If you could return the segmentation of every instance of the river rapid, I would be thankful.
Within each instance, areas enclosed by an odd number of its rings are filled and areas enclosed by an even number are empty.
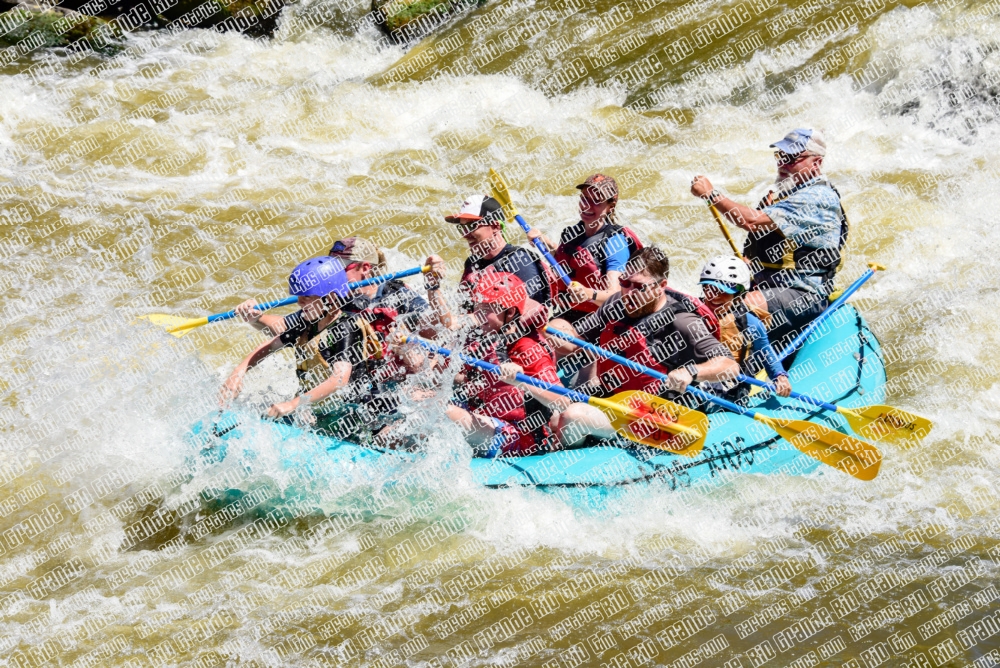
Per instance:
[[[998,424],[997,230],[1000,7],[994,2],[846,2],[506,1],[470,8],[414,46],[392,46],[362,19],[368,4],[320,1],[288,7],[272,41],[202,30],[131,34],[117,58],[39,50],[0,68],[0,360],[0,658],[4,665],[683,666],[1000,666],[1000,646]],[[387,248],[391,269],[406,269],[436,251],[450,263],[453,286],[467,247],[441,220],[469,194],[486,191],[490,166],[505,174],[526,219],[553,236],[576,219],[576,183],[597,170],[620,179],[622,220],[671,255],[671,283],[693,292],[703,260],[728,250],[715,223],[687,188],[697,173],[752,206],[775,177],[771,144],[793,127],[823,127],[830,145],[824,168],[841,193],[852,228],[842,287],[875,261],[887,266],[853,299],[883,344],[889,379],[887,402],[931,417],[936,428],[918,447],[885,446],[881,476],[866,484],[831,470],[811,477],[733,476],[707,489],[627,488],[586,509],[534,489],[481,489],[469,479],[469,449],[441,412],[445,396],[410,413],[427,436],[427,455],[400,477],[376,467],[330,478],[319,463],[305,475],[286,472],[266,430],[250,430],[222,463],[198,456],[186,436],[190,424],[215,410],[217,389],[238,360],[262,340],[245,324],[223,323],[175,339],[137,316],[160,312],[189,318],[227,310],[245,298],[283,298],[288,271],[301,259],[325,253],[332,239],[363,233]],[[277,355],[250,374],[241,406],[256,410],[295,391],[291,359]]]

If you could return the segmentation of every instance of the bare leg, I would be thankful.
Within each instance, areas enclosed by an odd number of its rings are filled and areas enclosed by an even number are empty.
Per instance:
[[[613,437],[616,433],[606,415],[599,409],[588,404],[574,403],[569,408],[553,417],[551,424],[562,447],[567,448],[577,445],[588,436],[594,436],[601,439]]]
[[[547,334],[546,335],[547,341],[558,359],[568,356],[577,350],[577,346],[563,339]],[[574,327],[567,321],[561,318],[553,319],[549,324],[549,327],[577,338],[578,334]]]
[[[454,405],[449,405],[446,410],[447,417],[462,428],[468,443],[475,447],[491,442],[495,435],[495,427],[491,418],[473,413]]]

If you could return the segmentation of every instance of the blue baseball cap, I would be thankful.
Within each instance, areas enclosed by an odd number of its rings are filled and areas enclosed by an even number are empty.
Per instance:
[[[737,287],[719,281],[709,280],[704,280],[699,283],[702,285],[708,285],[714,287],[727,294],[733,295],[740,291]]]
[[[820,130],[805,128],[797,128],[788,133],[784,138],[770,145],[770,146],[790,155],[796,155],[805,151],[822,156],[826,154],[826,145],[825,138]]]

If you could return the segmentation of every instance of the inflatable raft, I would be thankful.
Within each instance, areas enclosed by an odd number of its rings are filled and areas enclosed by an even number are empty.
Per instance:
[[[471,460],[471,474],[475,481],[489,488],[526,487],[565,492],[591,501],[623,486],[658,482],[673,488],[716,483],[734,473],[805,475],[818,470],[836,476],[844,475],[803,454],[766,427],[743,416],[724,412],[709,414],[711,427],[704,448],[695,458],[682,457],[622,440],[615,445],[579,448],[527,457]],[[850,408],[883,402],[886,379],[880,345],[860,314],[847,304],[823,323],[803,344],[788,374],[796,391]],[[193,425],[191,436],[203,454],[212,453],[217,460],[251,428],[272,429],[285,468],[305,468],[313,475],[336,470],[341,472],[373,467],[383,472],[398,465],[402,470],[420,454],[373,449],[319,435],[293,426],[242,417],[233,413],[223,413]],[[793,400],[764,393],[751,397],[749,406],[786,417],[816,421],[844,433],[852,433],[843,417]]]

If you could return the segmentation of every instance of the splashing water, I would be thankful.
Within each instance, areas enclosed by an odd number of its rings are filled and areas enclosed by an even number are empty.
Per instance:
[[[323,3],[290,7],[272,42],[207,31],[130,35],[128,57],[104,61],[41,52],[4,66],[0,106],[3,320],[1,388],[0,654],[12,665],[431,665],[669,665],[809,665],[987,665],[998,638],[987,633],[996,610],[998,416],[995,252],[1000,248],[989,205],[997,189],[998,20],[990,3],[749,3],[724,9],[700,2],[584,3],[542,0],[493,4],[456,16],[434,36],[408,48],[384,45],[371,28],[356,28],[364,7],[334,6],[319,29],[310,18]],[[317,458],[315,439],[282,440],[251,421],[224,451],[198,452],[189,427],[214,411],[220,381],[260,340],[245,324],[212,324],[177,340],[134,318],[156,310],[191,317],[227,310],[243,299],[283,298],[289,268],[347,234],[363,234],[388,249],[390,268],[402,270],[438,252],[457,276],[466,244],[440,220],[468,194],[487,190],[489,166],[506,175],[524,217],[552,238],[576,219],[575,184],[592,171],[614,174],[622,185],[621,220],[670,254],[672,284],[693,292],[701,262],[727,248],[711,219],[687,190],[697,172],[743,203],[755,204],[773,178],[770,143],[801,125],[825,128],[830,148],[824,167],[842,194],[853,229],[843,277],[851,281],[873,260],[890,267],[854,299],[883,343],[889,378],[887,403],[931,417],[936,429],[918,448],[884,448],[882,475],[869,484],[834,474],[806,477],[723,474],[712,486],[673,490],[664,484],[621,488],[584,507],[536,489],[481,489],[469,475],[469,447],[443,416],[445,393],[412,409],[411,426],[427,436],[426,454],[394,468]],[[250,414],[296,391],[289,357],[276,356],[251,372],[241,408]],[[748,17],[732,36],[700,46],[698,31],[721,12]],[[522,39],[505,51],[503,36],[516,24]]]

